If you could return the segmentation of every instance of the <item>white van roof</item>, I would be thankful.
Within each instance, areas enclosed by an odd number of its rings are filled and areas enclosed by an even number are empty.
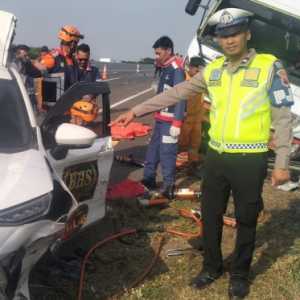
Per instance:
[[[249,0],[251,1],[262,5],[267,6],[274,9],[275,10],[280,11],[283,13],[294,17],[300,19],[300,2],[296,0]]]

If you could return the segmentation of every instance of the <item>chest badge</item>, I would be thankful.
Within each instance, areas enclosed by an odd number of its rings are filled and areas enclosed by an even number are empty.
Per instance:
[[[244,77],[241,83],[241,86],[250,87],[258,87],[258,81],[260,73],[261,70],[258,68],[249,68],[251,69],[247,69],[244,74]]]
[[[212,81],[217,81],[221,79],[222,71],[221,69],[216,69],[212,70],[209,80]]]
[[[213,71],[212,69],[209,79],[208,86],[220,86],[221,84],[221,79],[223,70],[221,69],[214,69]]]

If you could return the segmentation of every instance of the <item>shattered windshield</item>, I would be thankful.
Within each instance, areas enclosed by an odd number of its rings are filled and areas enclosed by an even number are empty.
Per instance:
[[[289,16],[270,10],[265,7],[263,9],[260,5],[260,11],[256,4],[250,4],[250,1],[238,1],[239,5],[237,7],[237,1],[231,0],[229,4],[236,7],[253,11],[255,15],[250,27],[252,35],[249,45],[250,48],[255,48],[258,53],[267,53],[272,54],[282,61],[289,74],[290,81],[300,86],[300,21]],[[205,29],[201,39],[202,43],[215,49],[221,51],[214,36],[214,28],[209,28],[208,25]],[[220,9],[225,8],[222,5]],[[247,3],[247,7],[244,7]]]
[[[22,151],[26,149],[31,145],[32,137],[32,131],[24,104],[21,93],[15,81],[13,80],[8,80],[0,79],[0,125],[0,151],[1,153]]]

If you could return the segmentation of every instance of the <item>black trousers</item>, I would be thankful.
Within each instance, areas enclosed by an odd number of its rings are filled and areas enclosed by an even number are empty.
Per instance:
[[[232,276],[247,278],[251,264],[255,243],[257,219],[262,206],[262,198],[261,196],[264,180],[267,174],[267,153],[235,154],[224,153],[220,154],[212,149],[208,149],[205,164],[205,170],[202,188],[203,195],[202,208],[204,231],[204,269],[213,274],[218,274],[222,272],[223,264],[221,246],[223,223],[223,215],[226,211],[227,206],[230,193],[233,195],[235,211],[235,215],[237,222],[237,235],[234,253],[230,272]]]

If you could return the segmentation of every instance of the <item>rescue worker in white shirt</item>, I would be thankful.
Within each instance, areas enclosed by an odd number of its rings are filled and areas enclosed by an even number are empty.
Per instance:
[[[272,185],[277,185],[285,182],[290,178],[288,169],[291,134],[291,116],[290,107],[293,103],[292,96],[286,72],[278,59],[272,55],[266,54],[257,54],[254,49],[248,49],[247,43],[251,38],[249,27],[252,14],[250,12],[234,8],[227,8],[219,11],[213,15],[209,21],[211,26],[215,26],[215,31],[219,44],[225,55],[208,64],[204,70],[185,82],[135,107],[130,111],[118,117],[112,124],[117,123],[126,124],[136,117],[173,105],[181,100],[203,92],[208,94],[212,103],[210,115],[211,128],[209,132],[210,138],[209,147],[205,162],[205,170],[202,189],[203,194],[202,211],[204,230],[204,256],[203,269],[191,284],[196,288],[202,289],[211,284],[223,274],[223,264],[221,246],[223,221],[222,217],[225,212],[230,193],[233,195],[237,225],[237,232],[236,243],[231,266],[229,287],[228,292],[231,299],[243,299],[249,292],[249,286],[248,277],[255,244],[256,229],[258,213],[261,208],[261,196],[264,180],[267,174],[267,155],[271,121],[275,130],[275,165],[271,178]]]

